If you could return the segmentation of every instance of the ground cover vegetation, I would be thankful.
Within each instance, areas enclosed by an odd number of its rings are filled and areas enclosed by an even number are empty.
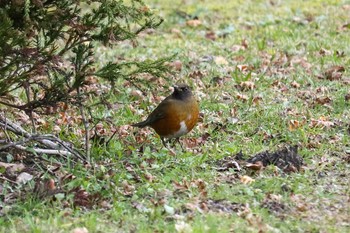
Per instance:
[[[0,59],[1,64],[0,95],[1,104],[0,189],[0,231],[7,232],[348,232],[350,228],[350,169],[350,78],[349,71],[350,3],[344,0],[308,1],[193,1],[147,0],[145,5],[138,1],[125,1],[126,9],[117,4],[99,8],[97,3],[71,8],[72,19],[68,26],[57,16],[35,24],[36,30],[25,28],[27,20],[42,16],[32,9],[43,7],[44,1],[33,1],[27,6],[11,6],[26,10],[26,17],[11,25],[12,14],[0,29],[0,38],[4,41],[7,33],[21,33],[2,44],[1,52],[7,56]],[[144,119],[164,97],[170,94],[172,84],[185,82],[190,85],[200,104],[201,118],[192,132],[180,139],[184,150],[178,145],[173,146],[174,153],[163,147],[159,137],[150,129],[135,129],[129,125]],[[115,22],[111,26],[85,28],[75,22],[87,22],[93,18],[91,9],[100,9],[100,23]],[[53,26],[64,30],[67,34],[44,34]],[[71,37],[71,46],[63,42]],[[46,95],[48,102],[39,101]],[[80,37],[88,29],[92,31]]]

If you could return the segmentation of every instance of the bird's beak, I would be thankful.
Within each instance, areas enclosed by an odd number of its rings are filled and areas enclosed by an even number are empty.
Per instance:
[[[173,85],[174,90],[178,90],[179,86],[175,84],[176,85]]]

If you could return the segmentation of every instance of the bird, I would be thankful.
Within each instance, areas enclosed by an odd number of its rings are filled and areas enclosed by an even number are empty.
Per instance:
[[[197,122],[199,117],[199,106],[197,101],[190,88],[187,84],[179,84],[173,86],[174,90],[172,94],[165,98],[150,114],[147,119],[141,122],[130,125],[132,126],[141,128],[148,127],[146,126],[153,128],[158,135],[159,135],[164,146],[167,147],[164,139],[167,138],[169,141],[173,139],[177,140],[179,143],[179,138],[184,135],[188,133],[193,129]],[[180,145],[182,147],[181,142]]]

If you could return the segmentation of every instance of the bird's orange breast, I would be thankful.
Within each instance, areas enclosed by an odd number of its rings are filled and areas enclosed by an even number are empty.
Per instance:
[[[168,138],[179,137],[191,131],[197,122],[199,115],[199,109],[198,104],[195,98],[191,96],[191,98],[185,101],[179,100],[174,100],[170,102],[166,105],[164,105],[163,109],[159,109],[161,110],[165,116],[149,125],[162,137]]]

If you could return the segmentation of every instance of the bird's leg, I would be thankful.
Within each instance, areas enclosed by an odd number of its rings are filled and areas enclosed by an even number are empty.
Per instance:
[[[163,137],[161,137],[161,140],[165,148],[168,148],[165,141]]]
[[[179,143],[182,150],[183,152],[184,150],[184,149],[181,142],[180,143],[179,137],[178,137],[174,139],[174,141],[173,145],[175,146],[175,142],[178,142]]]

